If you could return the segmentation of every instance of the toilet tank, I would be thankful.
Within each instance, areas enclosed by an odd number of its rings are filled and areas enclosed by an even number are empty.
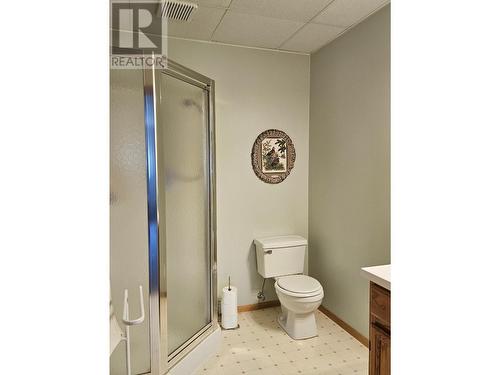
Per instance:
[[[278,236],[255,239],[254,243],[256,247],[256,253],[258,273],[265,278],[295,274],[302,274],[304,270],[305,256],[305,252],[307,244],[307,240],[300,236],[292,235],[286,236]]]

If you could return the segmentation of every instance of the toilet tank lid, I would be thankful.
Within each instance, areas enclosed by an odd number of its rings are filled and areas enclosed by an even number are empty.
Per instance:
[[[261,246],[265,249],[281,248],[288,247],[304,246],[307,245],[307,240],[301,236],[295,235],[288,235],[284,236],[277,236],[258,238],[254,240],[254,243]]]

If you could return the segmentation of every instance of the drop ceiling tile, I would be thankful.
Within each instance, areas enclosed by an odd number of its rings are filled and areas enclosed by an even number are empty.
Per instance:
[[[343,27],[348,27],[360,21],[382,6],[390,2],[386,0],[335,0],[322,12],[311,21],[311,22]]]
[[[228,8],[231,2],[231,0],[187,0],[188,2],[192,2],[204,7],[213,7]]]
[[[193,14],[191,20],[187,22],[175,20],[168,20],[167,34],[170,36],[195,39],[204,40],[210,40],[213,33],[223,16],[226,10],[221,8],[209,8],[200,6]]]
[[[280,49],[301,52],[310,53],[320,48],[337,37],[345,28],[336,27],[334,26],[308,23],[280,47]]]
[[[233,0],[229,9],[242,13],[253,14],[275,18],[306,22],[310,20],[314,16],[329,4],[333,0]]]
[[[295,21],[285,20],[254,15],[239,13],[229,10],[216,30],[212,39],[215,41],[234,44],[258,47],[271,48],[277,48],[305,23]]]

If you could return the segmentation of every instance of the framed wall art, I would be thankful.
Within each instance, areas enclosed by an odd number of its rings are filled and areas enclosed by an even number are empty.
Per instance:
[[[261,133],[254,142],[251,155],[252,165],[254,171],[258,178],[267,183],[275,184],[283,181],[290,173],[296,159],[295,149],[292,141],[286,133],[280,130],[274,129],[270,129]]]

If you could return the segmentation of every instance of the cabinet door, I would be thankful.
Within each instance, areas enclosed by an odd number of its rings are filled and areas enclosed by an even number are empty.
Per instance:
[[[390,375],[390,336],[385,331],[374,324],[371,324],[370,331],[370,357],[369,361],[370,365],[370,375]]]

